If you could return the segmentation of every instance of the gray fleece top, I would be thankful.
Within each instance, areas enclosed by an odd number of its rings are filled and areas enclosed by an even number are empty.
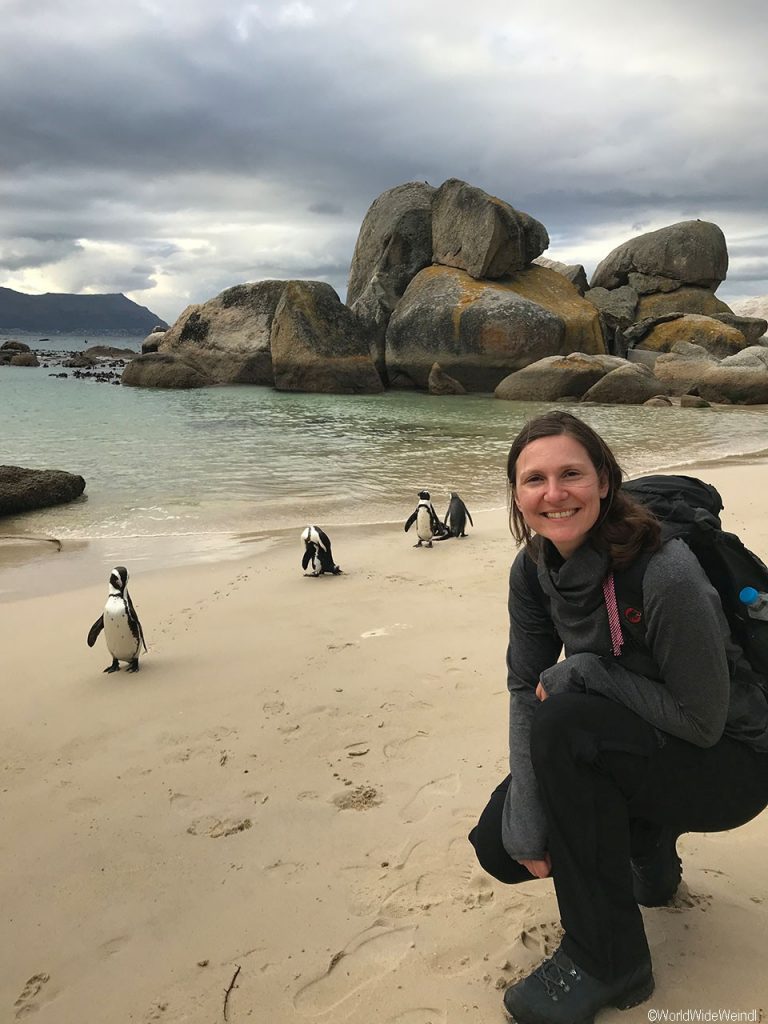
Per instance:
[[[549,601],[549,615],[530,590],[521,550],[511,567],[509,589],[509,640],[507,663],[510,702],[509,737],[511,778],[502,823],[503,846],[514,859],[540,859],[547,849],[546,824],[530,759],[530,724],[539,703],[534,692],[539,679],[550,697],[567,692],[599,694],[625,705],[654,727],[700,747],[713,746],[725,733],[761,751],[768,751],[768,700],[732,638],[718,595],[695,556],[682,540],[671,540],[651,557],[643,578],[643,605],[646,628],[645,647],[633,645],[619,658],[613,657],[602,583],[608,569],[608,556],[587,542],[564,562],[548,541],[538,567],[538,578]],[[557,660],[564,647],[565,660]]]

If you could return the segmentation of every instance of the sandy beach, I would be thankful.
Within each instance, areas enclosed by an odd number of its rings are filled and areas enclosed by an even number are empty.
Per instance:
[[[0,1019],[73,1024],[264,1022],[271,1024],[449,1024],[504,1021],[500,989],[524,975],[559,942],[557,906],[549,879],[508,889],[483,875],[465,838],[490,792],[505,773],[507,704],[504,669],[507,571],[514,552],[503,511],[477,515],[469,537],[417,550],[400,525],[334,530],[332,538],[342,577],[303,578],[299,533],[222,563],[133,574],[129,586],[150,647],[138,674],[101,674],[110,659],[102,637],[90,651],[84,638],[103,608],[109,564],[84,588],[0,604],[3,769],[0,856],[3,954],[0,975]],[[649,1012],[726,1010],[758,1014],[768,1009],[764,962],[768,917],[768,813],[735,832],[683,836],[684,881],[672,907],[644,911],[658,985],[650,1002],[624,1013],[605,1011],[600,1021],[647,1022]],[[722,521],[765,558],[768,553],[768,462],[735,461],[694,471],[720,488],[727,507]],[[34,563],[39,574],[58,557],[52,552]]]

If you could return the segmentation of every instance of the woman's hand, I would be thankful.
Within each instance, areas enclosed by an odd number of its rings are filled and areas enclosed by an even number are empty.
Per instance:
[[[549,854],[545,852],[544,859],[532,859],[519,861],[531,874],[538,878],[545,878],[551,876],[551,860]]]
[[[536,688],[535,693],[537,698],[541,701],[546,700],[549,696],[544,688],[540,680]]]

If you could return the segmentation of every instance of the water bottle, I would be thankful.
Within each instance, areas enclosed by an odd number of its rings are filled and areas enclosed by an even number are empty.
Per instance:
[[[739,599],[746,607],[748,613],[751,618],[768,621],[768,594],[760,592],[753,587],[744,587],[739,594]]]

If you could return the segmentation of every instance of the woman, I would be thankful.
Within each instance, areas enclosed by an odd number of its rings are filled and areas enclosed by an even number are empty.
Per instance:
[[[675,841],[683,831],[724,831],[752,819],[768,804],[768,700],[731,637],[718,595],[694,555],[680,539],[662,543],[659,525],[651,513],[620,490],[622,472],[606,443],[585,422],[558,410],[532,420],[513,441],[508,460],[512,533],[524,545],[510,569],[508,673],[510,700],[510,774],[496,790],[470,837],[483,868],[507,884],[553,876],[564,932],[560,948],[527,978],[505,990],[504,1005],[517,1024],[587,1024],[604,1005],[626,1008],[647,999],[655,989],[650,956],[638,903],[655,907],[671,900],[682,876]],[[638,562],[642,565],[644,641],[623,645],[612,574]]]

